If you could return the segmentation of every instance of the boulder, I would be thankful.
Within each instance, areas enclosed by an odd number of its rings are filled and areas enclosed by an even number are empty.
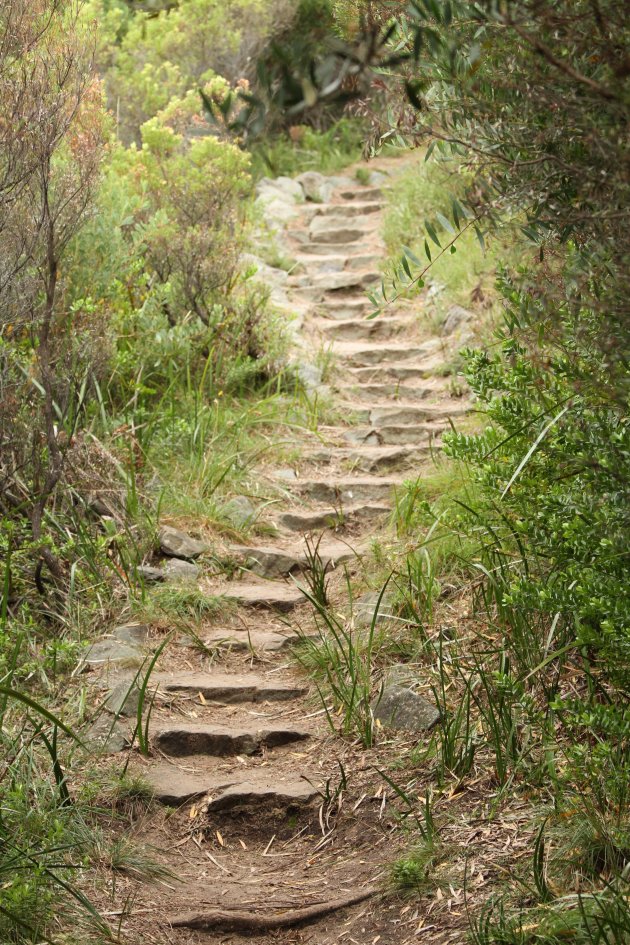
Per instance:
[[[85,662],[91,665],[102,665],[114,663],[125,665],[140,665],[143,659],[143,654],[139,647],[113,638],[106,638],[97,641],[90,646],[85,657]]]
[[[140,691],[136,681],[130,679],[121,681],[111,689],[106,699],[105,704],[108,711],[117,716],[131,717],[136,715],[139,704]]]
[[[159,542],[162,553],[170,557],[185,559],[194,559],[209,550],[207,544],[192,537],[186,533],[173,527],[167,525],[161,527],[159,531]]]
[[[401,681],[391,681],[385,683],[381,692],[371,705],[375,720],[379,722],[383,728],[400,731],[417,732],[428,731],[440,720],[440,713],[436,706],[415,692]]]
[[[113,632],[112,636],[117,640],[137,646],[144,644],[148,638],[149,630],[149,626],[142,624],[128,624],[117,627]]]
[[[469,322],[473,319],[473,314],[459,305],[454,305],[449,308],[441,330],[442,335],[451,335],[461,327]]]
[[[200,574],[200,568],[196,565],[188,561],[173,558],[166,562],[163,569],[166,581],[170,583],[193,582],[197,580]]]
[[[244,496],[237,496],[230,500],[223,506],[222,511],[225,518],[232,524],[234,528],[241,529],[249,526],[254,520],[256,516],[256,511],[250,500]]]
[[[330,179],[315,171],[309,171],[299,175],[296,179],[299,183],[307,200],[319,203],[328,202],[334,190],[335,185]]]
[[[162,569],[148,565],[139,565],[136,570],[137,575],[144,583],[151,584],[164,582],[166,578],[165,573]]]
[[[292,178],[285,176],[281,176],[276,178],[264,178],[259,181],[256,188],[257,196],[263,197],[271,193],[284,200],[296,203],[302,203],[304,200],[304,190],[300,183]]]

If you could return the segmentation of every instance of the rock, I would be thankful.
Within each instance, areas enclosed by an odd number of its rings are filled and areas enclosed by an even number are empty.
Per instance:
[[[210,649],[222,647],[236,651],[249,651],[254,653],[271,652],[277,652],[299,643],[302,638],[296,634],[284,634],[272,631],[253,630],[249,631],[243,630],[231,630],[227,631],[215,630],[203,639],[204,645]]]
[[[206,810],[210,813],[248,806],[254,806],[257,814],[264,808],[288,808],[307,805],[317,797],[320,792],[303,779],[294,779],[286,781],[269,777],[265,780],[245,780],[227,787],[209,801]]]
[[[473,314],[459,305],[454,305],[449,308],[441,330],[442,335],[451,335],[459,328],[473,319]]]
[[[223,515],[236,529],[243,529],[249,526],[254,520],[256,516],[256,511],[250,500],[244,496],[237,496],[228,501],[222,508]]]
[[[335,188],[335,184],[316,171],[309,171],[299,175],[296,180],[301,185],[304,195],[307,200],[320,203],[329,201]]]
[[[253,583],[234,581],[227,585],[217,589],[215,593],[222,594],[227,600],[234,600],[238,605],[269,609],[281,612],[288,612],[305,600],[299,589],[284,583],[275,582]]]
[[[279,468],[274,470],[273,475],[274,478],[284,481],[293,481],[298,478],[297,474],[295,470],[290,468]]]
[[[286,553],[279,549],[263,547],[233,546],[230,551],[244,559],[245,568],[265,578],[272,578],[283,577],[300,569],[300,562],[292,553]]]
[[[377,171],[370,171],[368,178],[368,182],[371,187],[380,187],[388,181],[388,175],[384,173]]]
[[[271,726],[267,728],[258,728],[255,724],[245,725],[218,725],[178,721],[158,732],[154,738],[156,746],[166,754],[172,757],[183,757],[193,755],[206,755],[224,757],[242,754],[251,755],[263,748],[273,748],[310,738],[310,732],[298,727]]]
[[[307,533],[327,528],[337,528],[347,524],[358,524],[381,518],[385,515],[391,513],[391,507],[384,505],[371,504],[351,507],[346,507],[342,510],[332,510],[321,512],[292,512],[282,514],[279,518],[279,525],[288,531]]]
[[[318,366],[312,363],[297,361],[289,366],[295,376],[307,393],[312,393],[319,390],[323,386],[322,381],[322,371]]]
[[[91,665],[114,663],[125,665],[140,665],[143,659],[143,654],[137,646],[111,638],[106,638],[95,642],[89,649],[85,657],[85,662]]]
[[[189,582],[193,582],[197,580],[201,572],[198,566],[188,561],[173,558],[165,563],[163,570],[165,575],[165,579],[170,583]]]
[[[400,486],[403,480],[396,477],[355,477],[349,476],[342,479],[308,480],[299,480],[295,488],[314,501],[334,505],[342,502],[344,507],[348,502],[360,502],[364,501],[381,503],[390,499],[396,486]]]
[[[379,721],[384,728],[401,731],[418,732],[430,730],[440,719],[440,713],[436,706],[415,692],[410,687],[414,680],[404,666],[393,668],[388,674],[381,692],[372,705],[375,720]]]
[[[188,672],[168,675],[160,674],[152,678],[159,686],[160,693],[173,694],[181,693],[198,698],[200,693],[208,701],[230,704],[243,702],[284,701],[294,699],[308,692],[308,686],[302,684],[280,681],[271,676],[263,677],[251,673],[241,674],[223,673],[219,672],[203,673]]]
[[[151,584],[164,582],[166,578],[165,572],[160,568],[155,567],[148,565],[141,565],[136,568],[137,575],[144,583]]]
[[[125,643],[129,643],[134,645],[139,646],[145,643],[149,634],[149,626],[142,624],[128,624],[116,628],[112,634],[115,639]]]
[[[343,222],[330,217],[315,217],[311,225],[309,233],[312,241],[319,243],[329,243],[333,244],[350,243],[356,242],[365,236],[364,230],[353,221],[354,226],[349,226]]]
[[[110,690],[105,702],[107,710],[113,714],[128,717],[135,716],[139,705],[140,691],[136,680],[131,679],[129,680],[123,680]]]
[[[102,716],[92,725],[87,734],[86,741],[94,746],[95,749],[103,753],[112,754],[118,753],[122,751],[130,745],[130,741],[124,728],[106,716]]]
[[[264,178],[259,181],[256,188],[257,193],[259,197],[271,193],[278,195],[285,200],[296,203],[302,203],[304,200],[304,190],[300,183],[292,178],[284,176],[280,176],[276,178]]]
[[[371,627],[377,606],[378,610],[375,623],[377,624],[385,622],[394,618],[393,607],[393,602],[390,595],[384,594],[379,605],[380,591],[363,595],[354,602],[354,608],[353,613],[355,625],[359,627]]]
[[[266,194],[257,198],[255,202],[257,206],[261,209],[264,220],[268,228],[274,232],[281,232],[286,226],[296,215],[298,211],[294,205],[285,201],[278,196]]]
[[[165,525],[160,528],[159,533],[160,550],[169,557],[185,559],[194,559],[209,550],[207,544],[192,537],[186,533],[171,526]]]
[[[242,261],[247,266],[256,270],[252,278],[255,281],[264,283],[265,285],[276,289],[284,287],[288,279],[288,274],[285,270],[270,266],[260,259],[252,254],[246,253],[241,256]]]

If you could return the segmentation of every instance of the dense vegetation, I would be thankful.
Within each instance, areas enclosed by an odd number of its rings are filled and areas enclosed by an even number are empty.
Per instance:
[[[179,4],[109,0],[7,0],[0,13],[0,551],[2,562],[0,628],[0,936],[3,941],[44,940],[59,888],[88,916],[90,907],[71,879],[78,865],[124,869],[131,852],[106,848],[82,747],[67,730],[89,715],[79,687],[67,698],[58,691],[95,625],[147,603],[135,570],[152,550],[161,503],[230,531],[224,504],[262,448],[262,425],[308,422],[299,392],[283,372],[284,323],[242,259],[258,223],[251,199],[256,176],[314,168],[332,170],[359,154],[365,140],[379,147],[391,140],[426,148],[427,163],[401,184],[386,240],[394,258],[393,275],[373,301],[380,311],[395,294],[418,292],[450,264],[457,301],[488,283],[487,266],[456,269],[478,243],[501,261],[495,290],[502,316],[486,348],[465,352],[465,374],[485,418],[480,432],[450,434],[446,450],[452,465],[433,482],[410,481],[395,520],[405,551],[394,582],[414,634],[410,651],[433,672],[444,718],[431,748],[438,786],[462,784],[480,757],[493,771],[496,804],[514,790],[532,796],[536,830],[528,869],[471,924],[475,943],[629,942],[630,616],[628,540],[630,525],[628,144],[630,76],[627,12],[624,0],[419,0],[410,4],[191,0]],[[429,631],[446,584],[473,599],[480,638],[448,653]],[[112,810],[143,788],[122,779],[112,789]],[[63,764],[83,772],[71,796],[56,744],[64,743]],[[414,857],[394,869],[400,885],[413,887]]]

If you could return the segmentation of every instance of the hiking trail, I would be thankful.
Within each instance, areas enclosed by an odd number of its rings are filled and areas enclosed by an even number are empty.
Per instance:
[[[180,640],[162,656],[150,681],[158,687],[150,718],[151,756],[134,753],[128,769],[150,781],[157,801],[140,819],[135,836],[158,849],[162,861],[179,880],[133,887],[133,902],[125,914],[125,897],[132,888],[121,878],[117,893],[127,934],[155,943],[294,942],[329,945],[357,942],[386,944],[412,941],[422,917],[404,911],[400,901],[383,896],[388,866],[397,849],[390,804],[394,794],[373,770],[370,752],[333,734],[315,688],[292,655],[291,646],[313,631],[312,609],[298,586],[314,541],[322,562],[338,570],[331,589],[340,608],[348,604],[340,564],[351,572],[370,551],[370,540],[384,534],[396,486],[428,466],[449,421],[470,409],[466,398],[453,396],[443,369],[454,351],[452,339],[436,336],[419,316],[422,299],[400,299],[377,318],[365,319],[373,309],[365,290],[380,282],[379,264],[385,254],[381,234],[383,190],[397,163],[381,160],[375,184],[359,184],[355,179],[304,175],[307,200],[296,203],[283,228],[284,244],[299,266],[283,280],[283,292],[302,317],[298,370],[308,374],[322,345],[329,348],[335,367],[325,385],[313,370],[311,397],[332,397],[334,425],[320,425],[316,434],[295,437],[302,454],[290,467],[260,469],[282,497],[265,511],[270,537],[231,549],[246,569],[231,580],[198,578],[201,590],[230,598],[234,610],[195,641]],[[118,631],[108,650],[96,643],[89,661],[115,700],[124,653],[156,648],[147,629],[130,626]],[[355,602],[353,620],[368,626],[377,599],[369,595]],[[192,561],[196,548],[171,547],[170,561]],[[318,178],[317,199],[307,199]]]

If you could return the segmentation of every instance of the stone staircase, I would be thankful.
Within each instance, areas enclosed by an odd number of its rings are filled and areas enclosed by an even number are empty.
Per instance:
[[[160,672],[151,721],[153,757],[134,761],[134,769],[150,781],[158,801],[176,810],[162,836],[165,861],[184,882],[165,893],[167,941],[227,942],[224,933],[258,933],[257,943],[284,926],[305,925],[298,941],[316,944],[369,940],[355,929],[355,938],[340,938],[338,923],[366,908],[354,905],[372,896],[371,910],[379,908],[374,896],[386,850],[370,855],[382,834],[375,814],[361,833],[361,813],[348,815],[355,826],[345,840],[329,826],[330,780],[335,758],[348,750],[330,731],[324,711],[309,691],[308,681],[291,660],[289,649],[308,625],[309,607],[295,581],[308,565],[307,535],[321,536],[319,555],[331,568],[364,554],[370,537],[383,528],[398,485],[422,473],[450,420],[466,414],[468,402],[451,396],[448,380],[438,374],[450,352],[441,339],[427,336],[415,302],[402,301],[381,317],[365,320],[371,309],[364,290],[381,278],[377,267],[385,252],[380,235],[382,188],[342,179],[326,183],[327,201],[297,203],[284,232],[285,245],[299,264],[285,282],[289,298],[305,315],[297,357],[308,363],[320,346],[333,346],[334,372],[322,392],[330,391],[343,422],[320,430],[320,443],[307,445],[294,467],[269,473],[285,497],[267,516],[276,537],[231,548],[246,571],[239,579],[205,581],[199,586],[232,602],[234,609],[222,626],[203,633],[204,655],[190,648],[171,673]]]

